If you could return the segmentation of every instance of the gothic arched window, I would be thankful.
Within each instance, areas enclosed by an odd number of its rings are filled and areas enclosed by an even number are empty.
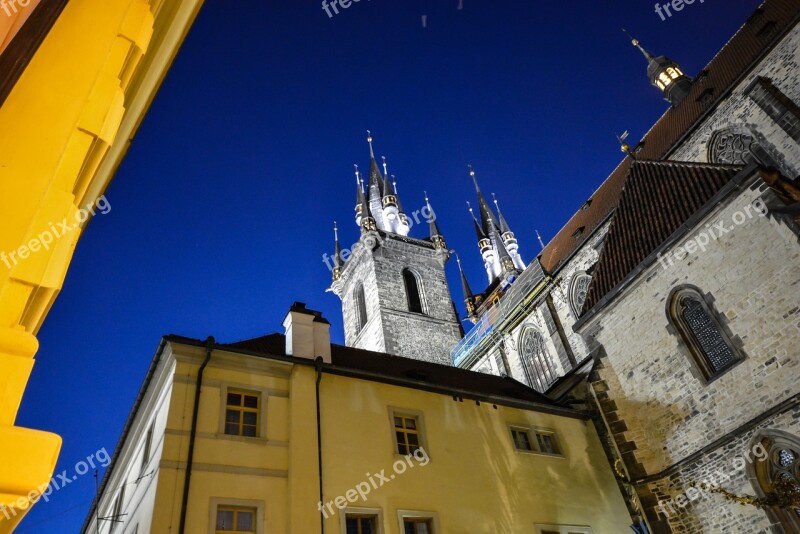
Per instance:
[[[410,269],[403,269],[402,274],[406,291],[408,310],[414,313],[425,313],[423,300],[419,282],[416,275]]]
[[[520,339],[519,346],[519,351],[525,374],[530,386],[539,391],[544,392],[550,384],[554,382],[556,378],[556,370],[553,366],[549,355],[544,337],[539,331],[533,328],[528,328],[523,333]]]
[[[776,483],[782,482],[786,485],[800,488],[800,441],[796,436],[780,431],[767,431],[757,435],[751,444],[749,451],[753,453],[753,457],[748,469],[751,480],[758,497],[764,497],[775,490]],[[800,509],[788,509],[774,508],[767,511],[770,518],[784,527],[786,532],[800,532]]]
[[[713,163],[740,165],[746,165],[752,163],[757,163],[766,167],[779,167],[776,161],[764,146],[762,142],[763,138],[758,133],[747,127],[733,126],[715,132],[710,139],[708,147],[708,162]]]
[[[367,310],[363,285],[359,284],[355,290],[353,299],[355,307],[357,326],[357,332],[360,332],[365,326],[368,320]]]
[[[591,280],[591,276],[584,272],[579,272],[574,275],[570,284],[569,293],[569,299],[571,308],[575,317],[579,316],[583,307],[589,288]]]
[[[669,300],[668,316],[692,356],[705,379],[710,380],[722,374],[743,358],[731,341],[707,299],[696,287],[684,286],[674,290]]]

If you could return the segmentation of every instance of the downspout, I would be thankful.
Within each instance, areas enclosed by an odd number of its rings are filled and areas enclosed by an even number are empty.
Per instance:
[[[322,376],[322,365],[323,361],[322,357],[315,358],[316,376],[316,383],[315,387],[316,397],[316,415],[317,435],[318,457],[319,494],[319,501],[321,505],[323,504],[323,482],[322,459],[321,421],[320,412],[320,384]],[[325,532],[323,507],[320,505],[320,518],[321,534]]]
[[[195,441],[201,389],[203,374],[206,367],[210,360],[214,344],[214,338],[210,335],[206,341],[206,352],[205,357],[198,371],[195,390],[195,394],[190,434],[182,500],[180,521],[179,526],[179,534],[185,534],[185,526],[187,514],[188,502]]]

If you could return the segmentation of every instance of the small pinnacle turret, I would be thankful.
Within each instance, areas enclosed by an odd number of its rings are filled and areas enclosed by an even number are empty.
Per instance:
[[[692,78],[684,74],[677,63],[673,60],[663,55],[656,57],[643,47],[638,40],[632,37],[627,31],[623,30],[631,39],[632,45],[638,48],[648,62],[647,74],[652,84],[661,90],[666,100],[670,102],[673,106],[677,106],[688,94],[691,89],[693,82]]]
[[[462,291],[467,312],[470,317],[474,316],[475,307],[474,296],[469,284],[458,255],[456,253],[456,259],[461,279]]]
[[[334,266],[332,272],[333,282],[339,279],[341,275],[341,271],[344,264],[341,254],[341,249],[338,236],[338,229],[336,221],[334,221],[334,255],[333,264]]]
[[[428,215],[430,235],[430,239],[434,246],[438,250],[447,250],[446,242],[439,228],[436,218],[436,216],[431,206],[427,193],[425,191],[425,200],[428,211]]]

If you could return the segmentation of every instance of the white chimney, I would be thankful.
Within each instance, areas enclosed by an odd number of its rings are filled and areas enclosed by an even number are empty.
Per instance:
[[[321,356],[326,363],[331,363],[330,323],[322,317],[321,312],[307,309],[304,303],[295,302],[291,307],[283,323],[285,329],[286,345],[286,355],[311,359]]]

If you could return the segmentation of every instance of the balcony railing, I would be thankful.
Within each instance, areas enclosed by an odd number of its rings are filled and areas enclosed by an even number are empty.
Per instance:
[[[534,260],[519,277],[515,279],[506,292],[495,305],[485,312],[474,326],[451,352],[454,366],[458,367],[465,363],[484,339],[492,335],[496,327],[502,324],[545,280],[545,275],[538,261]]]

